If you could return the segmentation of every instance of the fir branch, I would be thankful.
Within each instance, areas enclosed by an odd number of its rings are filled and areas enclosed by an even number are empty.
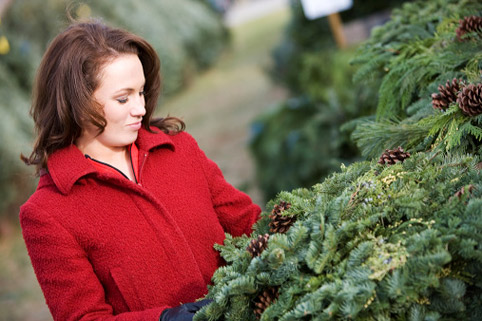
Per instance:
[[[480,72],[482,69],[482,52],[479,51],[472,54],[472,58],[467,62],[466,66],[463,71],[467,77],[468,80],[474,82],[480,82],[482,76]]]
[[[393,58],[394,52],[390,50],[386,50],[381,53],[374,58],[372,58],[370,54],[368,59],[368,57],[364,59],[360,54],[349,63],[354,64],[363,64],[356,72],[353,77],[353,82],[356,83],[363,81],[366,81],[366,79],[375,78],[375,74],[383,72],[383,68],[387,61],[389,61],[392,56]]]
[[[373,242],[371,241],[365,241],[360,244],[355,248],[351,251],[350,255],[349,255],[347,268],[352,268],[360,266],[369,257],[372,252],[373,248]]]
[[[411,121],[417,121],[423,118],[429,117],[430,116],[434,114],[434,110],[431,104],[431,99],[429,95],[428,95],[424,98],[422,98],[414,102],[412,102],[412,104],[407,107],[407,115],[409,115]]]
[[[224,245],[216,244],[214,246],[215,249],[221,252],[221,256],[228,262],[232,262],[239,259],[240,254],[246,252],[245,249],[249,240],[246,236],[237,238],[233,238],[229,233],[226,233],[226,237],[224,241]],[[247,259],[250,256],[246,256]]]
[[[413,124],[387,120],[382,122],[365,122],[359,125],[352,135],[352,137],[362,151],[363,155],[368,158],[371,158],[379,156],[383,150],[402,146],[407,150],[415,146],[423,140],[427,135],[430,129],[425,126],[421,126],[417,124]]]

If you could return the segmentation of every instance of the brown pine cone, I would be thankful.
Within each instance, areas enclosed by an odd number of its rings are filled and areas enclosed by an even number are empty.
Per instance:
[[[444,111],[448,108],[451,103],[456,102],[458,93],[462,84],[463,87],[463,82],[455,78],[454,77],[451,83],[448,79],[445,85],[439,85],[438,88],[439,93],[433,93],[431,97],[432,97],[432,104],[433,108],[438,109]]]
[[[470,17],[466,17],[462,20],[459,20],[459,25],[457,29],[456,30],[456,34],[457,38],[459,41],[463,41],[462,36],[466,34],[466,33],[475,32],[482,32],[482,17],[474,16],[468,16]]]
[[[251,255],[253,257],[259,256],[264,250],[267,246],[268,244],[269,234],[263,234],[265,235],[260,235],[255,239],[251,240],[247,248],[246,249]]]
[[[291,207],[290,203],[283,201],[279,202],[281,203],[275,205],[269,217],[272,220],[269,224],[271,234],[272,233],[285,233],[293,224],[296,220],[294,216],[282,215],[283,212]]]
[[[471,184],[469,185],[461,188],[460,190],[455,193],[453,197],[457,197],[459,200],[467,191],[470,195],[472,193],[475,188],[474,185]],[[466,187],[468,188],[466,189],[465,187]]]
[[[482,113],[482,84],[473,85],[475,84],[469,84],[460,91],[458,95],[457,102],[463,113],[468,116],[474,116],[478,115]]]
[[[404,152],[403,148],[399,146],[397,149],[392,150],[386,149],[384,153],[380,156],[378,163],[384,165],[382,164],[392,165],[399,162],[403,162],[405,159],[410,157],[410,153],[406,152]]]
[[[271,304],[275,302],[279,295],[278,291],[278,287],[272,287],[265,289],[255,300],[255,305],[254,312],[256,316],[258,320],[262,314]]]

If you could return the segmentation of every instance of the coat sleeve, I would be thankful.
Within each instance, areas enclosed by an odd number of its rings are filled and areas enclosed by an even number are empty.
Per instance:
[[[196,151],[210,189],[213,205],[224,231],[229,233],[234,236],[239,236],[243,234],[250,235],[252,231],[252,225],[259,219],[261,210],[259,206],[253,203],[251,199],[248,195],[234,187],[226,181],[220,169],[217,164],[208,158],[193,139]]]
[[[158,321],[161,313],[167,306],[142,311],[123,313],[114,316],[112,307],[106,302],[104,290],[91,265],[84,251],[69,232],[58,222],[46,212],[31,203],[26,203],[20,210],[20,221],[23,235],[34,270],[54,320],[67,321],[71,320],[126,321]]]

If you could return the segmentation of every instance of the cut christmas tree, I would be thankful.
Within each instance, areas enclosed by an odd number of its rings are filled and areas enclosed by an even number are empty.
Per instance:
[[[290,210],[297,220],[286,233],[270,233],[271,213],[264,213],[262,218],[255,226],[255,233],[251,237],[227,238],[224,244],[217,247],[228,264],[215,272],[208,296],[215,301],[195,316],[197,320],[364,320],[482,320],[482,173],[476,169],[477,158],[470,156],[445,156],[440,153],[417,153],[404,161],[390,166],[369,162],[355,163],[310,189],[300,189],[290,192],[281,192],[269,205],[273,207],[281,202],[292,203]],[[245,249],[258,235],[268,241],[260,256],[253,256]]]

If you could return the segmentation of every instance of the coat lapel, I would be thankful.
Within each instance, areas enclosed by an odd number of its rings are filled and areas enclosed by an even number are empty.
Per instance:
[[[78,148],[73,144],[62,149],[55,151],[49,158],[47,164],[48,170],[53,182],[62,194],[67,195],[71,190],[73,185],[83,176],[96,172],[95,167],[89,162]],[[150,132],[141,127],[136,143],[140,151],[148,152],[155,148],[165,146],[174,151],[175,147],[173,142],[169,135],[155,128]],[[43,175],[40,180],[49,180]]]

